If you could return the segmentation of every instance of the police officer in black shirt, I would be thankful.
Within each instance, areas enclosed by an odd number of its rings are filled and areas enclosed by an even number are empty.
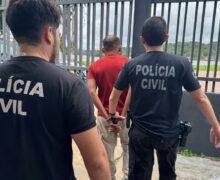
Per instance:
[[[169,38],[166,32],[166,21],[161,17],[151,17],[145,21],[142,31],[141,41],[143,44],[146,52],[126,63],[120,74],[110,97],[110,102],[109,113],[114,114],[118,99],[123,89],[127,88],[130,83],[131,89],[131,100],[130,109],[132,117],[132,125],[129,134],[129,180],[150,180],[152,175],[152,171],[154,160],[154,148],[158,157],[160,180],[172,180],[176,179],[175,168],[175,163],[177,154],[178,138],[180,131],[178,124],[178,113],[182,96],[182,86],[190,93],[202,112],[207,118],[212,126],[210,137],[216,148],[220,148],[220,126],[212,107],[207,97],[201,88],[196,76],[195,76],[191,65],[187,58],[168,54],[164,52],[162,44]]]
[[[85,163],[90,178],[94,180],[110,180],[110,170],[106,153],[103,145],[97,132],[92,101],[86,85],[81,79],[58,67],[53,63],[59,47],[59,35],[58,28],[60,21],[60,14],[53,0],[11,0],[7,9],[6,21],[19,45],[20,51],[20,55],[0,65],[0,180],[75,180],[72,164],[72,137],[79,148]]]

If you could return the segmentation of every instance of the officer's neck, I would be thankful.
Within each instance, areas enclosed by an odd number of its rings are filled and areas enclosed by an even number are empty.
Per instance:
[[[24,44],[21,45],[20,43],[19,47],[20,49],[19,56],[29,56],[38,57],[43,59],[47,61],[49,61],[50,57],[49,53],[47,51],[46,52],[44,47],[43,49],[43,47],[39,45],[40,46],[35,46]]]
[[[148,52],[155,51],[164,52],[164,49],[162,45],[158,46],[152,46],[144,45],[145,51]]]

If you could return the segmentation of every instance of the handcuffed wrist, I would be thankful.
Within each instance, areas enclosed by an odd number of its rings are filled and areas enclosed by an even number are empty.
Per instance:
[[[112,117],[116,115],[116,113],[109,113],[109,117],[110,116]]]

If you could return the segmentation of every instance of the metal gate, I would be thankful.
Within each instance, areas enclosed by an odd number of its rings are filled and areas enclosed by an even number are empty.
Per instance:
[[[220,92],[220,67],[219,63],[220,39],[220,0],[140,0],[55,0],[62,11],[62,23],[60,27],[61,37],[61,47],[57,64],[73,69],[78,69],[82,67],[85,69],[93,62],[101,56],[102,40],[106,34],[116,34],[121,38],[123,49],[122,53],[127,56],[135,56],[143,52],[142,44],[138,43],[142,25],[145,19],[150,16],[155,15],[163,16],[167,20],[170,39],[165,45],[165,50],[172,54],[183,55],[189,58],[206,92]],[[17,44],[13,39],[5,23],[5,11],[8,0],[2,0],[0,9],[1,13],[0,32],[0,61],[4,61],[17,54]]]

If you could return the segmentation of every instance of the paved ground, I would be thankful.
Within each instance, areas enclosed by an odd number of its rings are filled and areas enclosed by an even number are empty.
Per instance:
[[[211,160],[206,158],[192,157],[186,157],[179,155],[178,154],[177,165],[176,163],[177,175],[178,176],[177,180],[220,180],[220,160]],[[74,152],[74,158],[73,163],[77,179],[80,180],[89,180],[82,158],[76,146],[74,144],[73,148]],[[121,180],[122,175],[121,170],[122,165],[121,152],[120,143],[116,148],[115,154],[116,156],[117,175],[117,180]],[[155,163],[152,180],[158,180],[158,171],[157,162],[155,162]]]

